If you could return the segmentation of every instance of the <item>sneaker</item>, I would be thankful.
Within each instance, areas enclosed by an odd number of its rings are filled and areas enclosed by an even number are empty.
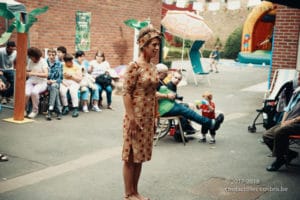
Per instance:
[[[32,119],[36,117],[38,114],[38,112],[31,112],[28,116],[28,118]]]
[[[97,106],[93,106],[92,109],[93,111],[97,112],[101,112],[102,110]]]
[[[209,72],[213,72],[212,68],[211,70],[210,68]]]
[[[46,116],[46,119],[50,121],[52,116],[52,111],[49,110]]]
[[[197,142],[206,143],[206,138],[202,138]]]
[[[57,114],[57,120],[61,120],[62,118],[62,113],[60,112],[58,113]]]
[[[89,112],[88,107],[87,105],[86,105],[84,105],[82,110],[84,110],[82,111],[86,113]]]
[[[74,108],[72,115],[73,118],[74,116],[74,118],[79,116],[78,108]]]
[[[215,120],[215,123],[212,129],[212,130],[216,130],[215,131],[219,129],[221,124],[222,124],[224,120],[224,116],[221,112],[221,114],[219,114]]]
[[[67,115],[69,112],[69,107],[68,106],[64,106],[62,111],[62,115]]]
[[[2,104],[7,104],[8,103],[6,98],[2,98],[1,103]]]
[[[209,142],[209,144],[215,144],[216,142],[216,140],[215,139],[211,139]]]

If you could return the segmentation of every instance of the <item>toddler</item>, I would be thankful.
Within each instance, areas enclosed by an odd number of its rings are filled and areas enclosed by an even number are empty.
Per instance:
[[[211,93],[210,92],[206,92],[201,96],[203,96],[203,100],[201,102],[197,102],[196,104],[196,108],[201,110],[202,112],[202,116],[212,119],[215,119],[215,103],[212,101],[213,97]],[[206,135],[208,132],[209,130],[211,138],[211,139],[209,143],[212,144],[213,144],[216,142],[215,137],[216,133],[215,130],[210,130],[207,128],[203,126],[202,127],[201,129],[202,137],[199,141],[200,142],[206,142]]]
[[[83,67],[82,70],[83,77],[80,83],[81,91],[82,92],[84,92],[88,90],[89,87],[92,90],[96,90],[97,88],[95,82],[95,80]]]

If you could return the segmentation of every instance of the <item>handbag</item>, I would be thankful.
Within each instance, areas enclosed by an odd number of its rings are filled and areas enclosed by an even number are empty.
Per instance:
[[[95,81],[104,88],[105,88],[110,85],[112,84],[112,80],[111,76],[107,73],[103,74],[102,74],[97,77],[96,77]]]

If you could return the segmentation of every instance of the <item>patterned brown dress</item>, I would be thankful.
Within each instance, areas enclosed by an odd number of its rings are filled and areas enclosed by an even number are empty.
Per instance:
[[[153,138],[155,131],[155,119],[157,112],[157,101],[155,96],[156,90],[158,83],[157,71],[155,65],[138,65],[135,63],[130,63],[126,72],[125,77],[123,89],[123,95],[127,94],[131,95],[133,104],[134,114],[137,122],[143,129],[138,131],[135,137],[131,137],[128,133],[129,120],[125,112],[123,123],[123,144],[122,159],[128,162],[130,150],[132,149],[133,153],[133,160],[135,163],[139,163],[151,160],[152,150]]]

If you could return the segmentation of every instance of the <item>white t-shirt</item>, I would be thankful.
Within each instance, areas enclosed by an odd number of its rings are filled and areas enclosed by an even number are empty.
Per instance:
[[[110,65],[107,61],[101,62],[103,63],[98,63],[97,60],[92,60],[90,63],[90,67],[92,67],[91,75],[95,78],[100,75],[105,73],[105,71],[109,71],[110,69]]]
[[[13,69],[14,65],[14,61],[16,58],[17,53],[15,49],[10,55],[7,55],[6,48],[7,47],[3,47],[1,48],[0,49],[0,69]]]
[[[28,71],[42,73],[47,72],[48,66],[48,65],[44,58],[40,58],[40,60],[36,63],[32,62],[32,61],[30,58],[28,62],[27,69]],[[30,76],[29,78],[32,82],[37,83],[47,82],[47,78],[45,78],[34,76]]]

